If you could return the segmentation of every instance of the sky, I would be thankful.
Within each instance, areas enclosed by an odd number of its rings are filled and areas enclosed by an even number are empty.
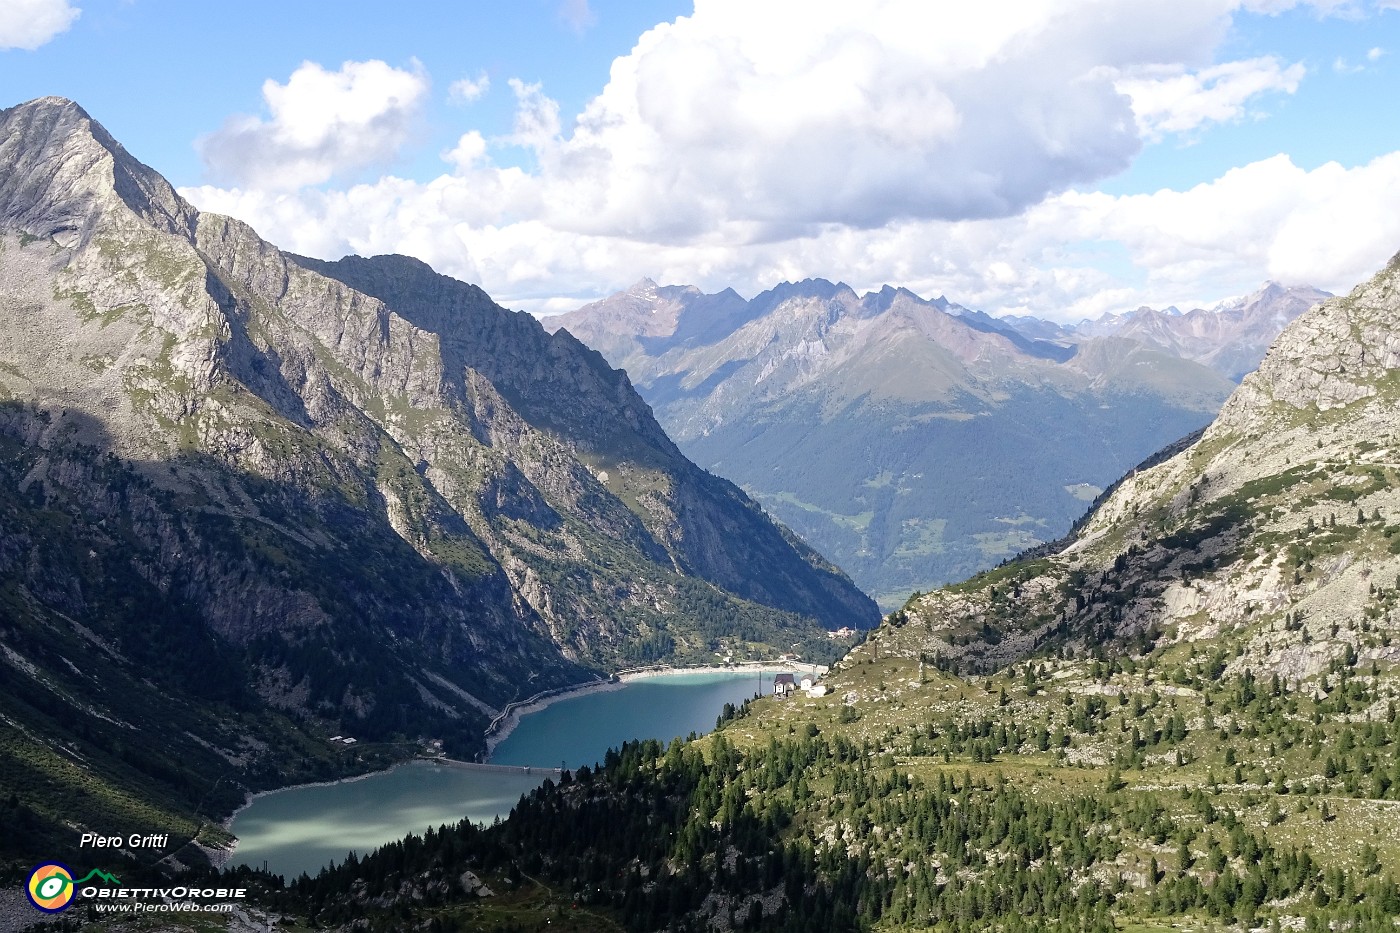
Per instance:
[[[485,289],[502,305],[543,314],[571,309],[644,279],[752,295],[783,282],[818,276],[872,291],[887,283],[989,312],[1073,321],[1142,306],[1207,307],[1274,281],[1346,292],[1400,250],[1400,0],[986,0],[973,4],[925,0],[577,0],[338,2],[195,4],[183,0],[5,0],[0,5],[0,107],[51,94],[74,99],[140,159],[161,172],[198,208],[240,217],[281,248],[333,260],[345,254],[407,253]]]

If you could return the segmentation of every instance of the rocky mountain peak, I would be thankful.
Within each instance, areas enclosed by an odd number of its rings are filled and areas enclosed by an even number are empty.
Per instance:
[[[1288,410],[1324,412],[1345,407],[1362,400],[1388,394],[1390,372],[1400,367],[1400,253],[1382,271],[1346,296],[1328,299],[1282,331],[1257,371],[1247,377],[1223,409],[1215,430],[1236,429],[1265,420],[1277,420],[1280,405]]]
[[[905,287],[894,287],[886,284],[877,292],[867,292],[861,299],[862,306],[870,313],[882,313],[890,309],[896,302],[901,300],[921,306],[939,307],[938,302],[927,302]],[[944,311],[946,307],[946,301],[944,307],[938,308]]]
[[[239,220],[196,211],[73,103],[49,98],[0,112],[0,441],[0,489],[26,485],[73,506],[81,548],[38,527],[19,536],[0,508],[0,577],[16,573],[13,555],[44,551],[43,574],[25,578],[39,615],[53,611],[109,631],[124,616],[101,608],[132,574],[161,593],[141,600],[187,606],[187,628],[267,651],[248,686],[306,713],[338,703],[347,683],[363,684],[368,707],[469,721],[483,714],[455,688],[499,708],[534,669],[540,690],[582,675],[577,660],[599,667],[704,652],[737,617],[776,646],[820,637],[820,626],[873,622],[876,607],[840,573],[773,522],[743,492],[685,461],[624,375],[567,333],[549,335],[532,316],[498,307],[483,291],[404,255],[319,261],[283,253]],[[75,581],[74,555],[103,552],[101,524],[135,528],[71,598],[51,599],[46,577]],[[307,692],[284,654],[305,629],[318,631],[315,666],[349,679]],[[383,677],[346,672],[350,656],[373,659]],[[426,671],[455,685],[441,696],[414,680]]]
[[[1258,289],[1247,294],[1222,301],[1210,310],[1218,311],[1237,310],[1258,302],[1281,297],[1289,291],[1288,287],[1274,280],[1266,280]]]
[[[857,299],[851,288],[843,283],[833,283],[823,278],[810,278],[795,282],[784,282],[758,295],[752,300],[751,304],[766,311],[792,300],[813,299],[829,301],[847,297],[853,302]]]
[[[60,97],[44,97],[0,111],[0,224],[40,238],[51,238],[61,246],[72,246],[91,238],[97,218],[118,202],[143,221],[164,231],[192,237],[197,214],[160,175],[131,156],[107,131],[74,102]]]

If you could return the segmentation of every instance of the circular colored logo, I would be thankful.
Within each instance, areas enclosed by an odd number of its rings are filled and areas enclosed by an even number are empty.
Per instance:
[[[36,866],[30,873],[25,889],[29,900],[34,907],[42,912],[57,913],[69,907],[74,896],[74,884],[71,869],[61,863],[51,862]]]

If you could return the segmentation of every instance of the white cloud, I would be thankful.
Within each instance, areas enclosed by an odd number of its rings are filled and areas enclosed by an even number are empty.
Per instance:
[[[17,48],[28,50],[37,49],[68,29],[80,14],[80,9],[63,0],[5,0],[0,6],[0,50]]]
[[[1081,190],[1129,164],[1145,136],[1205,132],[1214,124],[1251,117],[1264,95],[1293,93],[1304,69],[1270,57],[1213,64],[1230,24],[1233,0],[1090,0],[1069,6],[1044,0],[959,5],[895,0],[874,2],[698,0],[694,15],[651,29],[613,65],[608,85],[571,121],[541,85],[510,79],[517,110],[511,132],[494,138],[468,127],[442,156],[452,171],[426,183],[390,177],[340,190],[286,190],[394,152],[405,131],[383,152],[361,139],[362,122],[315,112],[305,146],[284,141],[297,122],[268,94],[270,119],[254,122],[239,156],[259,168],[242,174],[241,188],[199,188],[184,193],[202,208],[235,214],[287,249],[319,256],[405,252],[482,286],[509,306],[557,309],[621,288],[641,276],[751,294],[784,279],[821,275],[872,288],[890,282],[994,312],[1022,311],[1068,319],[1148,304],[1204,302],[1250,290],[1266,277],[1340,290],[1366,276],[1400,246],[1400,214],[1379,207],[1400,202],[1400,154],[1347,170],[1335,164],[1305,171],[1283,156],[1249,164],[1190,190],[1118,197]],[[357,113],[388,112],[403,128],[419,97],[405,93],[394,106],[361,106]],[[528,150],[527,168],[500,165],[490,155],[506,145]],[[422,74],[395,72],[417,88],[428,83]],[[344,131],[353,144],[325,152]],[[1272,12],[1297,4],[1260,0]]]
[[[1264,59],[1206,67],[1228,27],[1232,0],[1183,0],[1168,7],[1142,0],[1097,0],[1067,7],[1052,0],[1006,0],[992,4],[930,4],[923,0],[772,0],[756,6],[746,0],[699,0],[692,15],[651,29],[614,63],[606,86],[568,126],[542,86],[510,79],[518,110],[513,133],[492,142],[531,149],[544,223],[580,234],[646,236],[669,243],[739,222],[758,241],[809,234],[829,223],[873,228],[901,219],[960,219],[1014,215],[1047,196],[1125,170],[1142,145],[1139,119],[1162,132],[1232,118],[1262,90],[1296,87],[1302,68]],[[282,188],[324,181],[342,160],[356,166],[381,159],[400,134],[345,121],[283,119],[277,97],[319,99],[322,84],[363,109],[358,77],[349,69],[331,75],[308,63],[284,87],[268,83],[270,122],[240,117],[205,142],[206,159],[218,175],[245,185]],[[395,109],[364,108],[371,117],[401,115],[406,94]],[[1119,85],[1136,80],[1139,115]],[[305,125],[313,139],[288,144],[285,137]],[[466,97],[485,86],[480,80],[454,86]],[[418,86],[423,76],[394,72]]]
[[[449,98],[457,102],[468,103],[479,99],[489,90],[490,84],[489,76],[483,71],[474,79],[465,78],[457,80],[450,85],[449,92]]]
[[[954,218],[1009,215],[1070,184],[1095,180],[1125,168],[1141,146],[1131,108],[1099,65],[1167,64],[1197,58],[1219,38],[1227,23],[1223,2],[1192,0],[1171,9],[1127,0],[1106,0],[1070,13],[1054,3],[1021,0],[995,5],[930,4],[917,0],[853,4],[840,0],[775,0],[758,6],[737,0],[701,0],[693,14],[644,33],[630,54],[614,61],[609,83],[541,162],[544,183],[569,222],[590,233],[621,228],[666,237],[694,234],[724,220],[749,220],[776,237],[829,222],[873,227],[901,217]]]
[[[487,148],[486,139],[477,131],[473,130],[462,135],[453,149],[442,154],[443,159],[453,165],[460,172],[471,170],[484,160]]]
[[[990,277],[978,274],[974,256],[959,257],[954,265],[962,272],[960,295],[1000,311],[1021,307],[1070,319],[1147,304],[1201,302],[1254,289],[1264,278],[1344,292],[1376,272],[1400,247],[1400,216],[1386,206],[1400,201],[1400,155],[1399,151],[1350,170],[1332,162],[1307,172],[1283,155],[1245,165],[1188,190],[1116,197],[1101,193],[1070,193],[1050,199],[1028,212],[1019,224],[999,223],[998,228],[966,231],[966,236],[991,262],[1000,258],[1031,271],[1032,280],[1021,290],[1001,289]],[[1098,266],[1081,261],[1097,249],[1123,256],[1133,273],[1105,275]]]
[[[1363,72],[1367,70],[1367,64],[1374,64],[1386,55],[1386,51],[1379,47],[1372,47],[1363,56],[1365,61],[1362,63],[1352,64],[1344,57],[1339,56],[1334,60],[1333,67],[1334,71],[1340,74],[1354,74]]]
[[[555,148],[559,144],[561,128],[558,103],[545,95],[541,83],[527,84],[513,77],[507,82],[516,98],[517,107],[512,134],[502,138],[501,142],[533,149],[538,153]]]
[[[271,119],[243,116],[231,117],[220,130],[201,138],[196,145],[213,178],[267,190],[288,190],[321,183],[339,175],[389,161],[407,140],[429,85],[422,68],[396,69],[381,61],[345,62],[338,71],[328,71],[318,64],[307,61],[294,72],[285,85],[266,80],[262,91]]]
[[[492,174],[495,185],[483,191],[483,173],[441,178],[425,185],[394,178],[340,192],[308,192],[296,197],[205,188],[181,192],[201,207],[247,218],[268,238],[295,251],[324,256],[407,251],[449,274],[481,284],[500,301],[514,307],[560,310],[624,286],[640,275],[717,290],[729,286],[750,295],[784,280],[816,275],[843,279],[861,290],[890,282],[995,313],[1018,312],[1069,320],[1146,305],[1205,303],[1251,290],[1266,278],[1344,291],[1370,275],[1400,248],[1400,215],[1387,207],[1400,202],[1400,151],[1354,169],[1328,164],[1306,172],[1283,155],[1246,165],[1190,190],[1126,196],[1069,192],[1048,199],[1019,217],[959,221],[907,220],[870,230],[833,225],[794,239],[756,243],[744,224],[729,224],[686,242],[657,243],[645,238],[571,233],[541,222],[537,188],[516,168]]]
[[[1400,6],[1400,0],[1244,0],[1238,4],[1240,8],[1251,12],[1275,15],[1300,7],[1308,7],[1319,19],[1332,17],[1353,20],[1363,18],[1371,8],[1379,10]]]
[[[1285,67],[1277,58],[1263,57],[1226,63],[1190,72],[1182,66],[1168,66],[1149,69],[1142,74],[1120,78],[1115,86],[1130,97],[1135,116],[1142,131],[1150,139],[1159,139],[1168,134],[1190,133],[1208,124],[1237,121],[1246,115],[1248,103],[1261,94],[1272,92],[1295,93],[1305,74],[1305,67],[1298,63]]]

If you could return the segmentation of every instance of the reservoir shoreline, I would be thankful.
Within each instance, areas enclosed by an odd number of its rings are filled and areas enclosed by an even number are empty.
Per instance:
[[[228,847],[220,849],[211,848],[198,843],[193,843],[203,851],[215,868],[222,868],[235,856],[239,841],[238,837],[232,833],[231,826],[236,817],[250,806],[259,798],[289,790],[316,787],[329,787],[352,783],[388,773],[412,761],[417,760],[416,756],[395,763],[386,768],[328,781],[314,781],[246,793],[244,802],[218,824],[227,832],[234,836],[232,843]]]
[[[488,763],[495,750],[515,729],[524,716],[538,712],[560,701],[593,694],[618,690],[630,682],[678,674],[713,674],[801,672],[818,674],[825,673],[827,667],[803,662],[782,663],[766,662],[742,662],[731,665],[712,665],[693,667],[656,666],[628,669],[614,673],[611,679],[592,681],[544,692],[528,699],[508,704],[487,728],[484,734],[486,748],[480,759]]]
[[[200,847],[213,865],[256,864],[270,851],[274,862],[289,857],[276,841],[269,843],[269,827],[305,825],[302,853],[314,850],[327,825],[348,834],[370,828],[374,846],[381,844],[373,829],[384,813],[410,812],[406,831],[418,831],[417,822],[454,822],[462,798],[484,807],[467,818],[486,821],[504,815],[518,798],[522,776],[533,775],[534,784],[547,778],[558,780],[561,768],[573,768],[601,757],[607,747],[616,747],[632,735],[685,735],[710,731],[722,702],[740,703],[756,694],[768,694],[772,673],[825,672],[824,667],[802,663],[755,662],[750,664],[691,667],[658,666],[620,671],[605,680],[600,678],[511,703],[496,716],[485,735],[487,750],[477,761],[464,761],[430,753],[405,758],[374,770],[330,780],[321,780],[246,793],[242,804],[220,823],[234,839],[226,848]],[[482,774],[462,780],[429,778],[426,773],[407,771],[425,766]],[[637,730],[580,731],[580,724],[600,715],[599,710],[608,710],[597,722],[628,723]],[[311,795],[294,798],[300,810],[286,811],[287,802],[260,803],[262,798],[303,790]],[[423,810],[443,806],[442,788],[450,787],[450,798],[451,820],[443,814],[423,815]],[[580,699],[581,706],[548,711],[537,720],[525,718],[567,699]],[[589,695],[618,692],[628,689],[628,697],[587,699]],[[384,782],[369,790],[352,790],[353,785],[372,780]],[[361,834],[359,844],[346,847],[363,850],[372,843]],[[553,758],[559,766],[547,767],[539,762]],[[383,838],[398,838],[398,827]],[[514,732],[517,739],[499,747]],[[300,868],[293,860],[288,870]]]

